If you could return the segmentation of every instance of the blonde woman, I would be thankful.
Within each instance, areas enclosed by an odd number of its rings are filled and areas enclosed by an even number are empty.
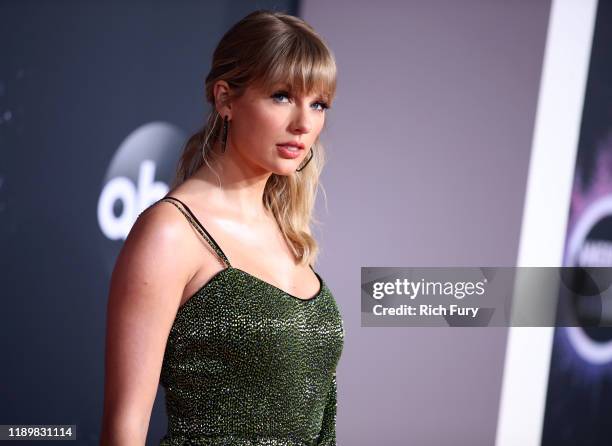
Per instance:
[[[309,228],[324,155],[319,139],[336,87],[336,65],[330,49],[308,24],[296,17],[277,12],[259,11],[247,15],[224,35],[214,52],[211,70],[206,79],[206,97],[213,107],[205,126],[188,140],[170,193],[140,214],[122,249],[112,275],[107,320],[104,414],[101,445],[144,445],[158,384],[164,386],[168,430],[160,445],[310,446],[336,444],[336,370],[343,348],[344,328],[336,301],[325,283],[313,267],[319,250]]]

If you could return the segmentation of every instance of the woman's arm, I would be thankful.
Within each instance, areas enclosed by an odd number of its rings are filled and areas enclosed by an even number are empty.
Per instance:
[[[317,440],[316,444],[322,446],[336,446],[336,427],[337,405],[337,388],[336,373],[334,373],[331,385],[328,391],[326,407],[325,406],[321,430]]]
[[[112,274],[107,309],[105,365],[104,405],[100,445],[104,446],[141,445],[145,444],[152,409],[158,387],[164,353],[169,332],[180,304],[185,285],[192,275],[190,256],[181,254],[188,252],[183,221],[179,221],[176,212],[168,206],[157,205],[148,209],[140,215],[129,234],[119,255]]]

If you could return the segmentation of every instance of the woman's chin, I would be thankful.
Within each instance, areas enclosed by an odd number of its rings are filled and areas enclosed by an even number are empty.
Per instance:
[[[284,163],[279,163],[274,166],[273,170],[272,170],[274,174],[284,176],[289,176],[294,174],[297,168],[291,163],[286,162]]]

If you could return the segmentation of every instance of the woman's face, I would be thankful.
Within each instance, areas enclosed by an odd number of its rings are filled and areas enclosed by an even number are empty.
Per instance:
[[[258,173],[271,172],[280,175],[291,175],[310,155],[310,149],[322,130],[325,119],[325,110],[329,106],[315,91],[305,95],[294,95],[286,85],[276,85],[272,91],[264,91],[255,87],[248,87],[241,97],[233,99],[229,109],[230,119],[228,141],[228,153],[241,158]],[[300,146],[297,151],[291,144]]]

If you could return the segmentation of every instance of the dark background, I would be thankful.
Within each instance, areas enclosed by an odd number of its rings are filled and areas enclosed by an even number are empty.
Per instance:
[[[0,400],[0,424],[77,424],[77,444],[98,445],[103,403],[105,313],[109,282],[105,245],[120,246],[102,236],[96,218],[96,206],[102,181],[114,151],[129,132],[142,123],[161,120],[171,122],[192,133],[202,124],[205,115],[204,82],[215,45],[231,25],[255,9],[263,8],[298,13],[296,1],[135,1],[129,2],[57,1],[5,1],[0,3],[0,119],[0,247],[1,295],[5,304],[0,325]],[[167,428],[161,386],[152,413],[147,444],[157,444]]]

